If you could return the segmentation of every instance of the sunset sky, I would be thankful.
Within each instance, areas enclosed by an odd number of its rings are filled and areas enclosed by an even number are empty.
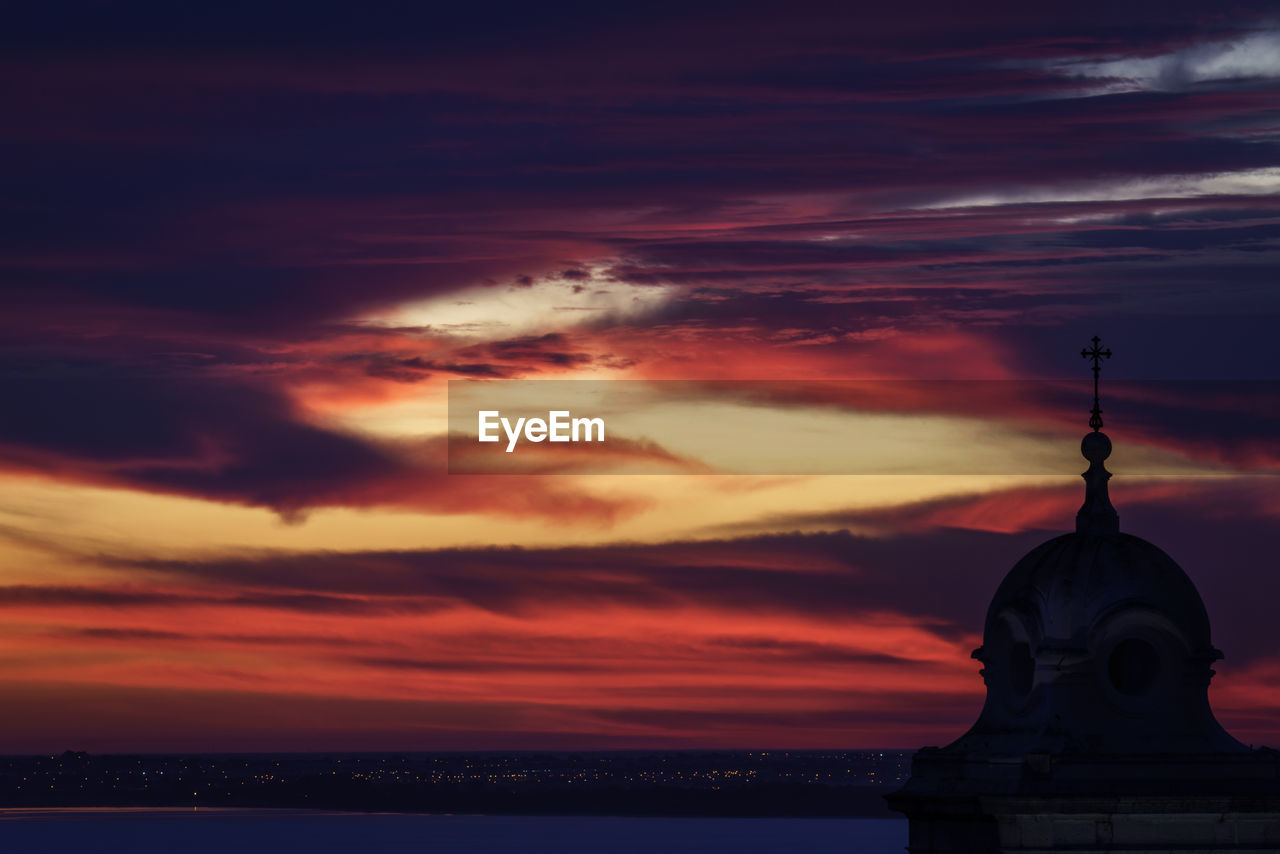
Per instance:
[[[1244,742],[1280,744],[1280,478],[1280,178],[1280,22],[1263,3],[1147,3],[987,4],[988,15],[961,4],[657,4],[274,6],[263,4],[41,4],[5,9],[0,34],[0,179],[0,752],[709,747],[908,747],[949,742],[976,718],[984,691],[972,651],[993,589],[1022,553],[1075,524],[1091,378],[1079,351],[1095,333],[1114,351],[1102,383],[1120,527],[1169,551],[1201,589],[1224,658],[1209,694],[1221,722]],[[613,447],[614,473],[450,474],[446,465],[448,380],[711,380],[686,412],[710,406],[786,427],[755,474],[727,474],[716,435],[680,436],[680,407]],[[849,427],[879,436],[877,474],[818,474]],[[836,395],[830,380],[875,380],[876,393]],[[1032,392],[991,397],[962,391],[969,380]],[[1053,463],[1038,470],[999,465],[1006,452]],[[667,466],[658,474],[625,473],[644,460]]]

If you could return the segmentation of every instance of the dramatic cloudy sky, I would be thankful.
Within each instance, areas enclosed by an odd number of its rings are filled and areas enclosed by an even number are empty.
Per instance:
[[[934,3],[788,4],[483,4],[270,8],[268,4],[43,4],[4,12],[0,66],[0,696],[0,750],[692,746],[909,746],[947,741],[974,720],[983,693],[973,660],[986,602],[1005,571],[1031,546],[1072,525],[1081,481],[959,466],[968,473],[723,475],[687,453],[664,475],[449,475],[444,460],[448,379],[773,380],[765,411],[829,426],[833,417],[930,416],[930,452],[961,460],[1013,435],[1024,450],[1046,424],[1085,423],[1089,403],[1016,395],[1005,403],[893,381],[1087,379],[1078,350],[1096,333],[1114,348],[1107,427],[1117,446],[1113,493],[1125,529],[1161,544],[1201,587],[1225,658],[1210,694],[1221,719],[1245,741],[1280,743],[1280,638],[1274,631],[1280,503],[1277,413],[1280,217],[1280,22],[1261,4],[1101,3],[989,5],[987,15]],[[843,399],[815,380],[883,379],[882,394]],[[675,436],[643,435],[619,454],[666,460]],[[1176,461],[1180,477],[1125,474],[1125,457]],[[1072,471],[1082,464],[1073,440],[1036,447]]]

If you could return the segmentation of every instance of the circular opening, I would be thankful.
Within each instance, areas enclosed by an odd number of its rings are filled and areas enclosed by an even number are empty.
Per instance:
[[[1129,638],[1114,646],[1108,660],[1108,675],[1112,685],[1119,693],[1131,696],[1146,693],[1155,682],[1159,669],[1159,659],[1156,649],[1147,641],[1136,638]]]
[[[1025,642],[1018,642],[1013,645],[1010,651],[1009,670],[1011,686],[1016,695],[1024,696],[1030,692],[1033,680],[1035,664],[1034,658],[1031,656],[1029,644]]]

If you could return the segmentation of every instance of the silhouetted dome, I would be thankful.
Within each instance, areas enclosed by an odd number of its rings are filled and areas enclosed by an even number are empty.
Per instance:
[[[1096,337],[1080,355],[1093,361],[1094,403],[1081,451],[1087,461],[1085,500],[1076,515],[1076,531],[1044,542],[1015,563],[995,592],[985,618],[983,643],[972,655],[981,662],[987,697],[978,718],[964,735],[944,747],[922,747],[912,758],[912,775],[902,790],[888,796],[890,807],[910,818],[909,850],[918,854],[1077,851],[1274,851],[1280,838],[1280,754],[1267,748],[1255,751],[1237,741],[1217,723],[1208,700],[1212,663],[1222,656],[1211,644],[1208,614],[1192,580],[1167,553],[1141,538],[1119,532],[1119,517],[1108,496],[1110,440],[1104,433],[1097,383],[1101,360],[1111,356]]]
[[[1071,533],[1051,539],[1027,554],[1014,566],[997,589],[987,613],[984,634],[989,636],[1002,613],[1013,610],[1025,614],[1039,624],[1036,633],[1044,637],[1083,639],[1100,629],[1108,617],[1137,607],[1161,616],[1189,649],[1210,650],[1209,616],[1192,581],[1170,556],[1150,542],[1128,534],[1093,536]]]
[[[1107,495],[1108,474],[1103,465],[1112,448],[1105,434],[1093,432],[1081,445],[1090,466],[1085,475],[1087,497],[1077,516],[1077,531],[1049,540],[1018,561],[999,586],[986,613],[983,644],[973,655],[982,661],[988,696],[980,717],[968,733],[944,750],[992,756],[1033,753],[1199,753],[1247,750],[1215,721],[1206,696],[1214,662],[1222,656],[1211,644],[1208,614],[1192,581],[1169,555],[1145,540],[1119,532],[1118,516]]]

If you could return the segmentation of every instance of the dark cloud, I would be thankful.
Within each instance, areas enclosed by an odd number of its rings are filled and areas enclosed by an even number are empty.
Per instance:
[[[167,365],[158,370],[129,362],[52,359],[28,359],[0,364],[0,398],[9,402],[0,418],[0,461],[15,471],[39,471],[73,481],[119,486],[271,508],[287,519],[299,519],[308,509],[324,506],[392,506],[449,512],[484,510],[522,514],[564,513],[609,518],[626,509],[623,504],[568,493],[562,485],[536,478],[522,480],[519,493],[501,479],[452,477],[447,473],[445,437],[413,443],[388,443],[311,423],[278,388],[252,371],[227,377],[203,363],[186,371]]]
[[[988,532],[955,530],[897,538],[859,537],[847,533],[775,535],[709,543],[552,549],[498,549],[291,555],[287,557],[189,562],[150,560],[125,564],[131,568],[224,585],[292,589],[302,586],[331,595],[438,598],[507,614],[535,613],[547,607],[615,605],[643,608],[667,608],[696,604],[757,611],[849,616],[884,611],[908,613],[935,621],[938,630],[949,633],[973,632],[972,621],[1019,548],[1025,551],[1045,537],[1035,533],[1012,537]]]
[[[366,362],[365,372],[371,376],[401,382],[418,382],[429,378],[435,372],[464,377],[477,377],[502,378],[508,375],[503,368],[494,364],[439,362],[415,356],[398,358],[379,354],[371,356],[355,355],[346,358]]]
[[[365,642],[334,635],[310,635],[297,633],[281,634],[183,632],[133,627],[98,626],[49,631],[54,636],[121,642],[127,644],[140,643],[145,645],[153,642],[161,646],[171,646],[173,642],[200,645],[211,643],[263,647],[281,646],[298,647],[345,648],[362,646]]]
[[[590,353],[569,351],[564,349],[569,343],[569,337],[560,333],[548,333],[540,336],[523,336],[495,342],[475,349],[495,359],[513,361],[535,366],[542,363],[558,367],[590,364],[596,358]]]
[[[1082,494],[1078,486],[959,497],[896,509],[761,520],[754,524],[800,528],[856,526],[880,529],[876,536],[855,536],[847,531],[758,535],[717,541],[550,549],[455,549],[415,552],[329,553],[200,561],[141,560],[118,565],[218,585],[266,590],[305,587],[331,597],[410,597],[429,601],[461,603],[505,614],[534,614],[549,608],[615,606],[664,609],[691,606],[855,619],[878,613],[904,614],[946,637],[959,638],[977,633],[991,593],[1017,559],[1044,540],[1070,527]],[[1270,626],[1269,604],[1280,592],[1269,576],[1256,570],[1257,557],[1280,537],[1280,484],[1245,480],[1203,482],[1180,480],[1126,486],[1118,481],[1114,490],[1124,529],[1151,540],[1178,560],[1201,589],[1217,630],[1218,643],[1237,665],[1280,653]],[[812,660],[848,654],[816,645],[795,647],[760,638],[761,654],[800,656]],[[751,644],[750,639],[724,639],[727,645]]]
[[[429,613],[439,609],[439,603],[408,598],[386,599],[328,595],[319,593],[262,592],[219,596],[205,595],[191,591],[165,592],[134,588],[11,585],[0,587],[0,607],[76,607],[113,608],[205,606],[243,607],[296,612],[307,614],[382,615],[402,613]],[[103,629],[109,636],[122,637],[127,635],[110,635],[113,629]]]
[[[1188,8],[1162,11],[1158,23],[1128,4],[1107,4],[1049,22],[1011,6],[998,27],[965,19],[941,3],[922,14],[788,10],[780,26],[776,7],[747,4],[730,16],[653,7],[606,13],[594,8],[485,16],[483,43],[461,49],[474,16],[455,12],[395,28],[387,14],[287,16],[289,40],[246,52],[232,26],[196,26],[203,17],[154,13],[140,30],[91,14],[12,21],[7,37],[28,42],[13,61],[31,85],[6,91],[8,156],[25,167],[6,178],[9,214],[0,259],[8,304],[45,300],[65,310],[92,302],[194,313],[216,328],[288,331],[488,280],[531,284],[538,275],[581,280],[588,257],[566,258],[565,245],[591,234],[583,255],[633,254],[677,276],[766,267],[821,278],[889,264],[901,268],[1008,253],[1020,217],[997,218],[983,239],[833,243],[733,239],[714,214],[736,211],[728,230],[789,220],[788,213],[761,196],[836,195],[865,213],[907,209],[944,198],[1056,183],[1104,185],[1137,177],[1217,173],[1273,165],[1271,91],[1216,88],[1077,97],[1083,84],[1048,61],[1176,51],[1200,40],[1239,39],[1258,23],[1247,7],[1212,25]],[[1183,254],[1228,236],[1175,239],[1156,227],[1088,236],[1067,225],[1059,245],[1138,246]],[[675,241],[638,240],[630,227],[611,233],[596,217],[649,209],[652,223],[676,228]],[[98,33],[92,66],[67,65],[68,43]],[[663,62],[652,63],[653,35],[662,34]],[[255,13],[253,32],[268,33],[273,21]],[[410,32],[413,51],[385,50]],[[430,40],[451,32],[448,49],[427,49]],[[501,49],[503,34],[520,37],[520,50]],[[1241,236],[1257,249],[1266,225]],[[957,217],[936,216],[935,230],[946,230]],[[162,51],[137,49],[136,40],[165,45]],[[1088,290],[1092,276],[1082,272],[1071,281]],[[574,42],[572,51],[556,51],[557,38]]]
[[[523,708],[514,703],[427,701],[351,697],[311,697],[270,692],[260,685],[235,691],[112,685],[72,685],[37,682],[8,684],[14,688],[11,701],[0,706],[0,745],[10,752],[63,751],[69,743],[92,752],[170,751],[203,752],[214,750],[277,752],[296,750],[390,750],[527,749],[534,746],[550,749],[583,749],[583,739],[574,733],[540,730]],[[624,745],[629,741],[624,736],[615,741],[604,736],[586,743]],[[631,746],[645,746],[639,738],[630,741]]]

